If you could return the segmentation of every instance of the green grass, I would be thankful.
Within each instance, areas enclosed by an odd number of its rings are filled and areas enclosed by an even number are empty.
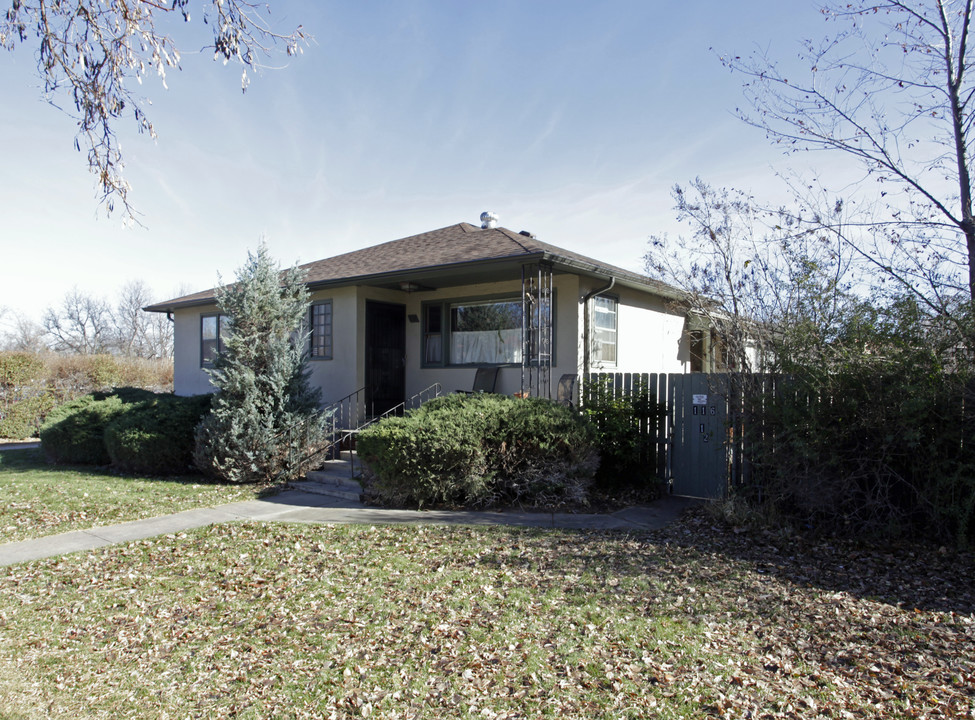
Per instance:
[[[207,482],[200,476],[154,478],[113,474],[103,469],[79,466],[54,466],[46,463],[41,451],[36,449],[0,450],[0,543],[4,543],[166,514],[188,509],[253,498],[260,490],[252,486],[221,485]]]
[[[766,572],[750,553],[779,551],[691,519],[654,534],[450,527],[317,526],[247,523],[222,525],[0,570],[0,717],[109,718],[203,717],[208,718],[504,718],[863,717],[966,716],[975,706],[975,615],[971,610],[970,564],[916,557],[910,565],[884,561],[889,549],[826,569],[824,550],[789,546],[782,559],[803,576]],[[921,566],[943,579],[957,566],[954,595],[932,596],[935,608],[918,607],[919,598],[869,599],[842,587],[846,571],[859,580],[917,578]]]

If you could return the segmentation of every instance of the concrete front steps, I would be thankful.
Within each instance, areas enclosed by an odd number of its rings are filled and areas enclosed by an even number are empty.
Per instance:
[[[290,483],[291,487],[305,492],[328,496],[357,503],[361,502],[362,487],[353,476],[353,460],[346,459],[328,460],[320,470],[309,471],[304,479]],[[357,461],[354,468],[358,469]]]

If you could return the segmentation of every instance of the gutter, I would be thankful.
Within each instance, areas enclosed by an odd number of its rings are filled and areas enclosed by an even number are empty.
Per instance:
[[[601,288],[594,289],[584,296],[582,303],[584,316],[583,331],[583,381],[587,379],[590,372],[590,334],[591,330],[590,326],[590,322],[589,302],[592,298],[609,291],[615,286],[616,282],[615,276],[610,276],[608,284]]]

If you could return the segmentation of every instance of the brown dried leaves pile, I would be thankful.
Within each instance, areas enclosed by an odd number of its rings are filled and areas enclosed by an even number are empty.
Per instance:
[[[872,549],[733,531],[712,525],[702,516],[690,516],[663,532],[645,535],[473,528],[227,525],[4,570],[0,580],[0,715],[97,717],[508,718],[562,717],[575,718],[705,717],[730,718],[971,717],[975,711],[975,593],[972,557],[914,548]]]

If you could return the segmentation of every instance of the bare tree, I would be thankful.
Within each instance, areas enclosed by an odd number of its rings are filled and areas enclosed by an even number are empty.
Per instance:
[[[190,22],[190,0],[78,0],[73,3],[43,0],[14,0],[0,20],[0,45],[10,50],[21,44],[36,45],[38,69],[44,80],[44,93],[54,104],[56,93],[66,89],[78,113],[77,149],[86,146],[90,168],[98,178],[102,199],[110,213],[117,199],[130,219],[134,215],[128,199],[129,184],[123,178],[123,159],[115,128],[117,120],[130,112],[140,131],[155,137],[154,126],[145,111],[145,99],[130,89],[152,72],[160,77],[164,86],[167,69],[180,67],[180,53],[174,40],[157,29],[157,21],[176,16]],[[267,7],[242,0],[201,0],[203,20],[212,30],[214,58],[239,63],[242,67],[241,89],[248,87],[248,72],[259,67],[259,60],[280,42],[289,55],[299,52],[306,37],[300,26],[288,35],[272,31],[265,17]]]
[[[40,353],[48,349],[43,338],[45,330],[32,319],[22,314],[13,314],[11,320],[7,322],[3,340],[3,349],[22,352]]]
[[[698,178],[685,187],[677,185],[673,190],[677,219],[687,223],[691,233],[675,238],[652,236],[644,260],[648,274],[681,289],[683,306],[691,310],[692,333],[703,334],[703,341],[712,346],[712,355],[722,356],[721,369],[745,373],[764,370],[783,328],[804,326],[817,338],[827,340],[837,318],[849,298],[853,279],[847,251],[831,234],[818,231],[796,210],[762,208],[751,196],[735,189],[715,188]],[[830,221],[837,227],[842,227],[842,207],[836,206]]]
[[[44,314],[43,325],[55,351],[87,355],[108,352],[112,345],[112,325],[111,308],[105,300],[81,293],[78,288],[74,288],[65,295],[59,308],[48,308]]]
[[[823,15],[838,27],[834,35],[815,41],[805,41],[800,57],[805,69],[798,78],[762,53],[723,58],[724,64],[748,77],[744,90],[753,110],[739,113],[747,122],[765,130],[770,139],[791,150],[830,150],[854,159],[879,186],[862,217],[839,228],[830,223],[828,211],[812,219],[822,230],[830,231],[879,274],[893,280],[937,313],[949,315],[960,297],[975,299],[975,226],[969,163],[973,138],[972,105],[975,86],[969,72],[973,60],[969,37],[975,0],[850,0],[824,6]]]
[[[174,328],[172,320],[166,314],[156,313],[148,313],[143,310],[143,315],[147,317],[146,325],[147,329],[146,336],[146,342],[143,348],[143,357],[151,359],[163,359],[172,358],[174,353]]]
[[[158,313],[148,313],[142,309],[154,301],[151,289],[141,279],[130,282],[123,286],[119,294],[117,303],[112,312],[112,321],[115,339],[115,350],[121,355],[151,359],[172,357],[173,344],[173,326],[166,316]]]

